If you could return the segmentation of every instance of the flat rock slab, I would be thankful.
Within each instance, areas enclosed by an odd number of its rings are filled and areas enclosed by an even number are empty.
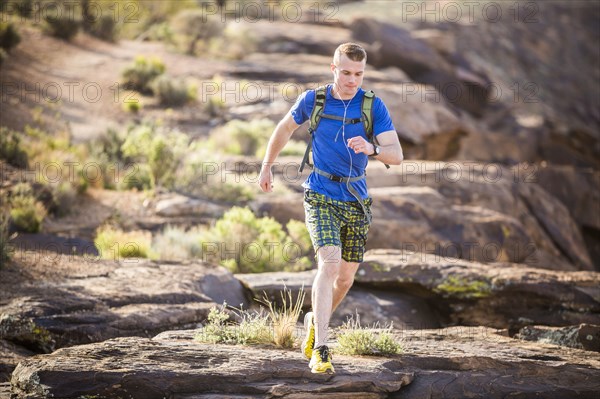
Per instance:
[[[426,398],[480,398],[529,397],[562,398],[573,397],[594,398],[600,388],[600,357],[597,353],[545,344],[515,340],[501,334],[498,330],[482,327],[454,327],[444,329],[395,331],[396,338],[402,340],[405,353],[390,357],[345,356],[334,354],[335,374],[312,374],[299,350],[286,350],[258,347],[202,344],[192,339],[201,330],[192,330],[164,332],[152,339],[138,337],[118,338],[103,342],[60,349],[49,355],[39,355],[22,361],[13,373],[11,393],[17,398],[78,398],[84,395],[101,398],[119,397],[152,399],[165,397],[183,399],[216,398]]]
[[[383,366],[381,360],[369,358],[357,360],[348,356],[336,358],[336,375],[311,373],[303,356],[299,351],[268,349],[253,347],[201,344],[193,340],[191,333],[184,340],[170,337],[155,339],[133,337],[115,339],[99,343],[61,349],[49,355],[36,356],[20,363],[12,376],[13,392],[20,398],[33,397],[75,398],[86,395],[148,399],[205,397],[198,394],[212,394],[216,397],[236,394],[242,397],[277,397],[296,398],[307,397],[348,398],[384,398],[412,381],[412,373],[392,371]]]

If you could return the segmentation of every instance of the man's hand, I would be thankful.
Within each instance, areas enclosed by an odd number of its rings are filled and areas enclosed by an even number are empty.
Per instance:
[[[356,136],[347,140],[348,146],[349,147],[354,150],[355,153],[363,153],[369,156],[369,155],[373,154],[374,150],[374,146],[370,143],[360,136]]]
[[[259,183],[260,187],[263,192],[272,192],[273,185],[272,184],[273,178],[271,169],[271,165],[267,164],[263,164],[261,170],[259,178]]]

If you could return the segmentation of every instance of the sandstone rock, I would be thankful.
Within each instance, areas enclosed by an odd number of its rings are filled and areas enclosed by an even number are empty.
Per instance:
[[[353,39],[369,44],[368,51],[370,60],[376,67],[396,66],[403,70],[415,81],[431,85],[444,97],[446,101],[473,114],[481,115],[486,105],[489,92],[489,84],[488,79],[480,76],[474,72],[469,70],[466,60],[462,61],[465,65],[456,68],[424,40],[406,30],[394,25],[368,18],[356,18],[352,23],[352,35]]]
[[[563,326],[583,323],[600,324],[600,274],[593,272],[561,272],[531,268],[510,264],[484,264],[427,254],[392,250],[373,250],[366,253],[365,262],[357,272],[356,283],[364,287],[385,288],[395,292],[408,293],[422,298],[426,298],[444,314],[448,315],[451,324],[478,325],[500,328],[509,328],[512,332],[526,325],[539,324],[554,326]]]
[[[600,364],[598,358],[585,351],[516,340],[498,334],[495,330],[479,327],[456,327],[447,329],[397,332],[396,339],[402,339],[404,353],[389,358],[334,356],[335,375],[311,374],[300,351],[225,345],[205,345],[192,340],[198,330],[165,332],[151,340],[144,338],[118,338],[104,342],[61,349],[49,355],[41,355],[22,361],[12,375],[12,392],[16,398],[33,397],[78,397],[82,395],[119,396],[148,399],[174,396],[187,399],[227,397],[242,398],[259,397],[306,398],[326,397],[337,398],[428,398],[433,392],[440,398],[470,397],[475,398],[501,398],[511,395],[536,395],[551,398],[577,397],[594,398],[599,388]]]
[[[351,289],[346,297],[332,316],[330,326],[340,326],[350,318],[359,315],[361,325],[370,326],[377,323],[381,325],[393,323],[396,328],[435,328],[440,327],[443,317],[438,314],[433,306],[426,301],[413,295],[396,292],[390,292],[374,289],[366,289],[356,286]],[[254,298],[262,298],[264,292],[269,299],[278,305],[282,305],[281,294],[286,289],[290,291],[294,300],[298,297],[298,292],[303,288],[305,295],[303,307],[306,312],[311,310],[312,302],[311,298],[312,290],[312,283],[317,270],[298,273],[288,273],[284,272],[252,274],[236,274],[235,277],[239,279],[246,288],[250,290]]]
[[[155,211],[157,215],[165,217],[192,216],[203,216],[218,217],[224,213],[226,209],[224,207],[205,200],[195,199],[179,195],[170,198],[161,200],[156,203],[155,207]]]
[[[34,282],[27,288],[27,295],[16,297],[0,308],[0,338],[23,345],[36,351],[48,352],[59,347],[108,339],[117,336],[139,335],[146,336],[169,329],[194,326],[206,319],[210,306],[225,301],[235,306],[246,303],[243,288],[224,268],[211,266],[201,263],[175,264],[163,264],[139,260],[118,262],[113,270],[104,275],[85,278],[66,278],[62,281]],[[109,262],[95,261],[104,264]]]
[[[544,326],[528,326],[521,328],[514,338],[563,346],[600,352],[600,326],[596,325],[582,324],[577,326],[570,326],[561,328]]]
[[[248,397],[318,397],[322,395],[333,398],[384,398],[411,382],[413,373],[390,371],[377,359],[362,359],[359,364],[355,359],[339,357],[336,367],[337,375],[312,375],[303,356],[299,351],[234,346],[201,344],[192,340],[194,332],[190,332],[183,340],[162,336],[152,340],[143,338],[121,338],[94,344],[62,349],[46,357],[35,357],[22,362],[13,373],[13,390],[19,398],[31,394],[47,397],[72,397],[97,394],[109,397],[123,396],[147,399],[168,397],[172,395],[183,398],[191,398],[211,394],[216,396],[241,395]],[[42,369],[39,361],[46,362]]]

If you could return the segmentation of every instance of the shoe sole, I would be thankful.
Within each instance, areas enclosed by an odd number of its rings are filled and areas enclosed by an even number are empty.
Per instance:
[[[311,368],[311,373],[316,374],[324,374],[322,373],[330,374],[334,374],[335,372],[333,366],[331,366],[322,371],[318,370],[316,370],[313,368]]]

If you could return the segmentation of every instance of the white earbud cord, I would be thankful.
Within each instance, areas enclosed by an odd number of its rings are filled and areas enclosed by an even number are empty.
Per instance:
[[[345,124],[346,120],[347,110],[350,104],[356,95],[356,94],[349,100],[347,104],[344,102],[338,92],[338,96],[344,107],[344,112],[341,130],[342,130],[342,138],[345,145],[346,150],[349,156],[350,162],[348,177],[351,177],[353,164],[353,159],[348,147],[345,136]],[[350,183],[347,179],[346,184],[348,191],[350,191]],[[339,133],[339,129],[335,140],[336,142]]]

